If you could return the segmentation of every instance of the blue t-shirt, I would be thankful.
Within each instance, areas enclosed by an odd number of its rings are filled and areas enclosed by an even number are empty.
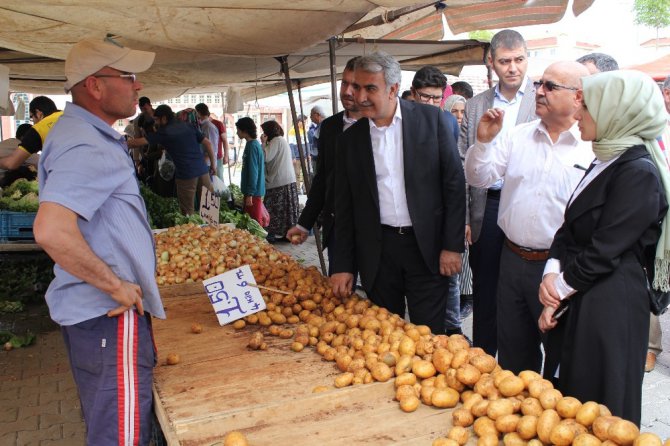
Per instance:
[[[82,235],[93,252],[121,279],[139,285],[142,291],[144,309],[157,318],[166,318],[154,276],[156,264],[152,233],[147,218],[144,202],[140,194],[133,163],[123,136],[98,117],[73,103],[67,103],[63,114],[46,139],[39,164],[39,201],[56,203],[78,214],[78,225]],[[65,271],[57,264],[54,269],[55,277],[45,295],[52,319],[60,325],[72,325],[103,315],[119,306],[109,295]]]
[[[208,172],[209,169],[204,159],[204,155],[199,145],[205,137],[197,128],[177,119],[174,119],[165,126],[159,128],[156,133],[147,134],[146,138],[150,144],[161,144],[167,151],[175,165],[175,178],[184,180],[198,177]]]

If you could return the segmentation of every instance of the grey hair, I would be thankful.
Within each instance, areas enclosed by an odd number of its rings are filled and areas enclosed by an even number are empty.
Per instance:
[[[325,112],[321,106],[315,105],[317,106],[312,107],[312,108],[310,112],[315,112],[319,115],[323,117],[326,117],[326,113]]]
[[[392,85],[401,83],[401,67],[397,60],[388,54],[380,51],[381,52],[375,52],[368,55],[362,56],[355,62],[355,69],[371,73],[376,73],[383,72],[385,82],[387,86],[387,91],[389,91]]]
[[[663,83],[662,88],[665,89],[670,89],[670,74],[665,80]]]
[[[526,43],[522,35],[516,31],[509,29],[504,29],[495,34],[491,40],[490,47],[491,57],[495,58],[495,53],[498,49],[503,48],[510,50],[516,49],[522,47],[525,51],[527,48]]]
[[[605,72],[618,70],[619,68],[617,61],[611,56],[603,53],[591,53],[580,57],[576,61],[584,65],[589,62],[593,64],[600,72]]]

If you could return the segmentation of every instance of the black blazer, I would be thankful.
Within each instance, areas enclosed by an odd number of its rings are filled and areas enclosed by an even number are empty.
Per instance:
[[[435,274],[439,273],[439,257],[441,250],[464,252],[465,200],[465,184],[464,175],[455,140],[443,112],[437,107],[400,100],[402,119],[404,175],[408,208],[414,231],[414,235],[427,268]],[[363,288],[368,290],[374,285],[381,254],[381,228],[377,182],[368,119],[362,118],[339,137],[336,153],[335,195],[335,230],[337,245],[333,262],[335,272],[353,272],[355,263],[360,271]]]
[[[329,237],[334,224],[334,178],[336,142],[338,137],[343,133],[344,121],[343,122],[344,112],[340,112],[324,120],[321,124],[319,136],[317,140],[318,152],[316,173],[313,179],[305,207],[299,217],[298,224],[308,229],[312,228],[320,213],[322,216],[322,230],[324,246],[328,247]]]

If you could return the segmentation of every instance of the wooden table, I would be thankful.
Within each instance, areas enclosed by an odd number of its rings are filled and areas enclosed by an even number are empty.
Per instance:
[[[297,354],[290,350],[291,339],[286,340],[270,336],[265,337],[269,347],[267,351],[251,351],[246,348],[249,338],[260,327],[252,326],[238,332],[228,326],[220,327],[201,284],[182,287],[163,288],[161,292],[168,316],[168,320],[154,320],[154,332],[158,350],[159,364],[155,370],[154,396],[158,418],[169,445],[220,445],[226,433],[233,430],[241,430],[253,446],[348,445],[430,445],[436,437],[445,435],[451,425],[451,410],[439,410],[422,404],[416,412],[408,414],[401,411],[394,398],[394,385],[392,381],[331,390],[323,393],[312,393],[312,389],[319,385],[332,386],[334,377],[339,373],[333,362],[324,361],[311,347]],[[182,362],[172,366],[165,365],[167,353],[179,353]],[[203,325],[203,333],[193,334],[190,330],[192,322]]]

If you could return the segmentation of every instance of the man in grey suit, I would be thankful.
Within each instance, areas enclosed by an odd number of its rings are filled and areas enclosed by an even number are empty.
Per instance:
[[[473,276],[473,344],[484,349],[488,353],[495,356],[497,348],[496,298],[499,265],[504,235],[497,222],[501,183],[486,189],[467,187],[466,238],[471,245],[469,260]],[[488,60],[499,79],[499,83],[494,87],[479,94],[467,101],[458,144],[460,154],[463,158],[468,148],[475,143],[477,127],[482,116],[490,108],[499,108],[505,110],[503,130],[507,130],[517,124],[528,122],[536,119],[535,110],[535,89],[532,82],[526,76],[527,67],[526,46],[525,40],[518,32],[511,30],[502,30],[495,34],[491,42]]]

